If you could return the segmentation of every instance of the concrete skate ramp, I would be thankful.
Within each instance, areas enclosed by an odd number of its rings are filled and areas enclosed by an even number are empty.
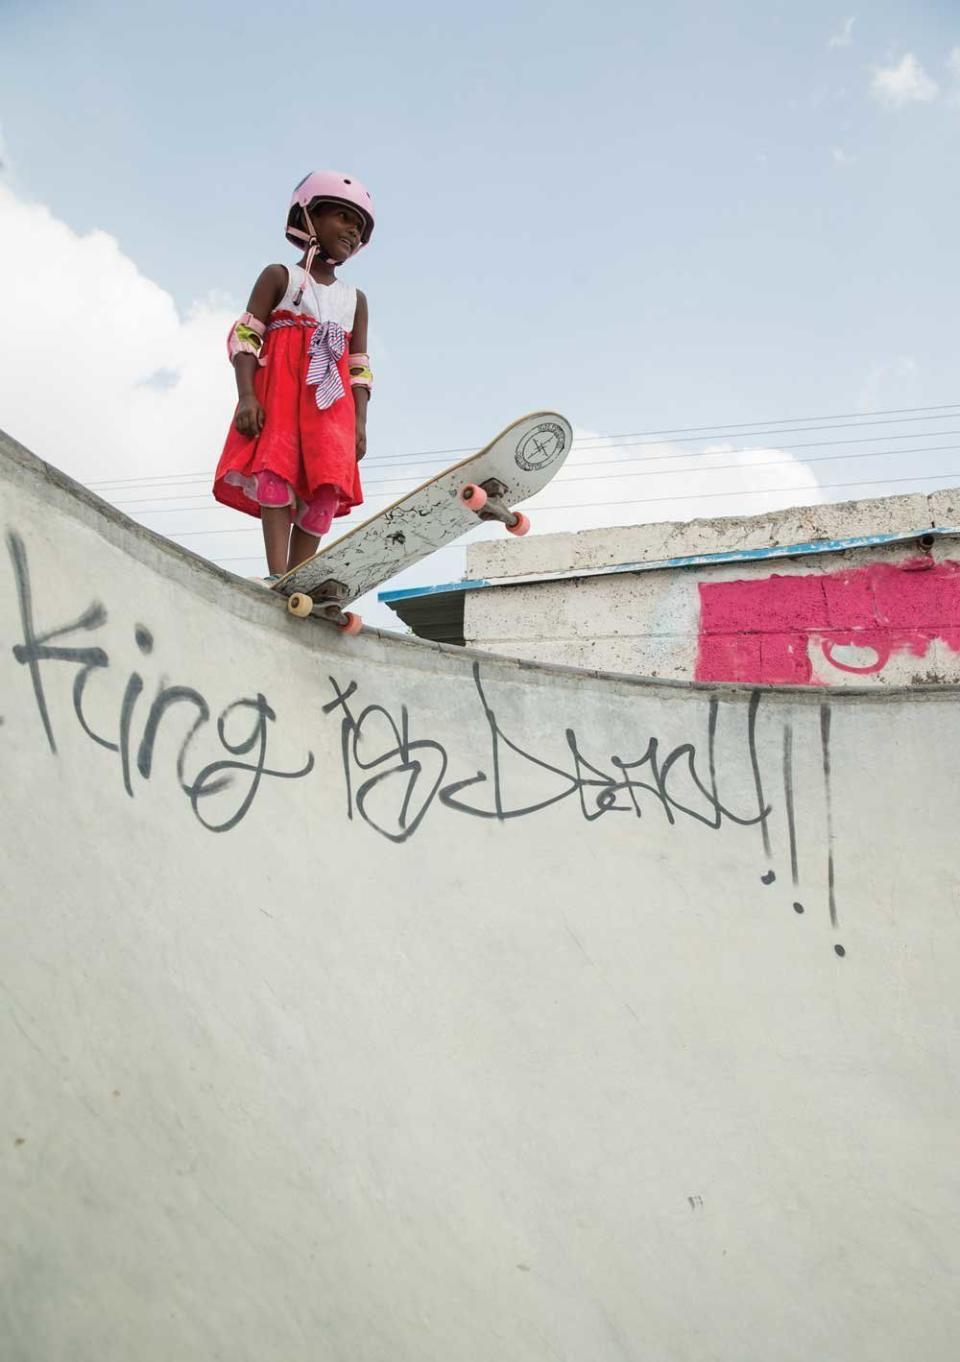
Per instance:
[[[319,622],[291,620],[277,601],[148,534],[9,442],[3,444],[2,685],[3,835],[0,1300],[3,1362],[540,1362],[788,1362],[957,1358],[958,1304],[958,710],[955,692],[778,692],[663,685],[543,668],[370,633],[348,641]]]

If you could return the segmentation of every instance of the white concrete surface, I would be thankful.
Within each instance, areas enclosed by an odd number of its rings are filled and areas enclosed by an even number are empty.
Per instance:
[[[954,692],[776,692],[660,685],[548,669],[372,634],[346,641],[318,622],[290,620],[277,601],[144,533],[5,444],[0,673],[5,893],[0,921],[0,1332],[4,1362],[541,1362],[810,1362],[954,1362],[960,1337],[958,1002],[957,750],[960,716]]]
[[[658,563],[674,558],[734,550],[744,552],[819,541],[832,541],[872,535],[919,532],[927,528],[960,528],[960,489],[948,489],[928,494],[920,493],[775,510],[748,517],[742,516],[609,527],[516,539],[503,537],[470,543],[467,552],[466,578],[505,581],[517,577],[603,568],[631,562]]]

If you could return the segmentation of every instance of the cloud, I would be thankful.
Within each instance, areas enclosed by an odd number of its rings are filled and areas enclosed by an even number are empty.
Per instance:
[[[854,164],[854,158],[850,156],[840,147],[832,147],[832,157],[834,164],[840,167],[845,167]]]
[[[849,47],[852,43],[852,33],[855,21],[855,16],[851,16],[845,19],[840,29],[829,38],[827,45],[829,49],[836,49]]]
[[[750,515],[773,508],[821,501],[825,499],[814,474],[789,452],[775,446],[759,444],[748,449],[730,440],[715,441],[695,450],[671,441],[620,443],[583,429],[575,431],[575,446],[562,472],[531,504],[531,516],[540,530],[547,532],[711,516]]]
[[[875,67],[871,83],[871,93],[877,101],[890,107],[902,107],[911,103],[931,103],[937,99],[940,87],[925,71],[913,53],[906,53],[898,64],[887,67]]]
[[[199,302],[182,318],[171,296],[143,275],[110,235],[98,230],[80,236],[43,206],[18,196],[6,178],[0,181],[0,292],[6,317],[14,322],[0,330],[0,368],[4,381],[3,425],[7,432],[44,458],[84,482],[212,469],[219,454],[234,400],[223,340],[233,313],[211,303]]]
[[[144,276],[111,235],[98,229],[81,236],[41,205],[27,200],[0,177],[0,299],[14,324],[0,330],[0,366],[4,390],[2,425],[15,439],[82,482],[174,476],[167,485],[97,488],[142,522],[241,573],[258,571],[261,549],[257,524],[213,504],[207,479],[217,460],[235,400],[232,377],[224,352],[224,337],[237,309],[207,298],[181,316],[170,294]],[[815,476],[788,452],[767,446],[744,451],[728,441],[698,452],[670,442],[623,444],[582,429],[564,472],[530,506],[534,533],[695,517],[757,513],[770,508],[824,500]],[[413,486],[432,470],[401,461],[371,470],[365,516]],[[452,580],[463,574],[463,544],[439,552],[410,574],[407,582]],[[362,610],[371,621],[398,627],[393,614],[367,599]],[[503,531],[486,525],[473,532],[481,537]]]

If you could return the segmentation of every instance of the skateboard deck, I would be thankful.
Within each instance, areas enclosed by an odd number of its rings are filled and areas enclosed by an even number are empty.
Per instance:
[[[512,508],[534,495],[548,484],[565,461],[573,439],[569,421],[554,412],[535,412],[511,424],[484,448],[443,471],[345,534],[273,584],[271,589],[287,598],[289,612],[299,616],[314,614],[330,619],[348,632],[358,632],[362,621],[344,608],[385,581],[460,537],[482,520],[500,520],[511,533],[524,534],[530,521]]]

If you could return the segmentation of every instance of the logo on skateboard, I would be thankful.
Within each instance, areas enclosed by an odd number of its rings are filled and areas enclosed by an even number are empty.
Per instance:
[[[544,422],[525,435],[517,447],[514,460],[520,468],[526,471],[538,471],[548,467],[563,454],[566,444],[566,435],[563,427],[554,423]]]

